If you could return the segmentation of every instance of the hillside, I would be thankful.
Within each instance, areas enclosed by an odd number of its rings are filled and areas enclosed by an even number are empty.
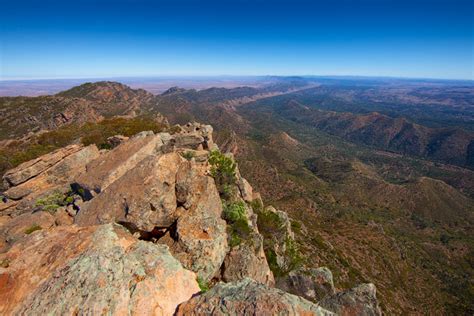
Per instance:
[[[2,195],[0,222],[0,310],[1,314],[92,313],[164,315],[213,314],[220,315],[241,313],[242,307],[250,314],[286,313],[290,315],[381,314],[376,297],[376,287],[369,283],[343,291],[335,291],[331,271],[326,268],[311,270],[299,261],[299,250],[295,243],[291,225],[286,213],[264,206],[259,195],[241,175],[232,157],[223,155],[212,140],[212,126],[190,123],[176,128],[174,133],[143,131],[130,138],[122,137],[111,149],[99,151],[96,145],[70,145],[22,164],[6,173],[3,178],[9,188]],[[309,293],[294,284],[294,278],[305,281]],[[284,291],[275,286],[275,278],[285,284]],[[275,233],[265,240],[259,231]]]
[[[70,122],[24,138],[19,144],[11,141],[4,145],[1,160],[4,171],[31,159],[71,144],[96,145],[109,152],[121,138],[109,138],[117,134],[132,136],[143,129],[174,134],[182,129],[172,125],[195,121],[210,123],[215,129],[214,138],[222,153],[233,153],[241,173],[261,195],[263,202],[285,212],[273,211],[241,196],[256,215],[258,230],[263,237],[263,251],[278,288],[313,301],[322,300],[297,291],[300,269],[307,275],[320,275],[327,266],[334,276],[334,286],[329,286],[330,293],[372,293],[370,286],[347,292],[361,283],[374,283],[382,311],[389,314],[469,314],[474,308],[472,304],[473,249],[474,171],[470,169],[472,134],[466,126],[470,116],[467,109],[462,116],[446,116],[449,122],[440,118],[428,98],[453,111],[463,111],[453,105],[459,100],[468,103],[469,95],[459,95],[460,88],[428,88],[399,87],[403,92],[394,97],[395,88],[378,83],[369,87],[352,86],[353,82],[316,82],[292,78],[263,88],[207,89],[198,91],[176,88],[155,96],[114,83],[102,83],[83,85],[51,97],[24,98],[25,108],[32,112],[36,103],[65,98],[79,114],[78,104],[87,103],[102,115],[94,123]],[[134,207],[147,209],[146,218],[157,218],[133,196],[139,192],[121,192],[130,182],[139,187],[148,169],[132,171],[129,178],[115,179],[116,172],[91,168],[97,175],[89,179],[87,192],[94,196],[90,216],[77,215],[77,220],[91,226],[95,219],[102,223],[114,218],[143,238],[164,241],[171,247],[186,248],[174,245],[171,239],[177,238],[175,222],[168,220],[154,229],[134,215],[138,222],[126,223],[119,211],[97,215],[93,209],[116,209],[128,212]],[[193,300],[189,304],[202,304],[204,312],[217,295],[235,295],[234,290],[253,286],[245,283],[218,287],[212,293]],[[273,225],[280,222],[291,228],[297,253],[289,246],[286,260],[278,259],[278,246],[287,236]],[[411,98],[412,113],[401,102],[396,109],[393,103],[416,91],[424,95]],[[227,243],[241,242],[245,230],[235,226]],[[415,114],[421,108],[437,120],[435,126]],[[185,149],[183,159],[207,160]],[[384,91],[392,95],[390,104],[377,102]],[[117,182],[109,194],[100,181]],[[183,266],[190,263],[184,255],[178,255]],[[113,174],[112,179],[99,180],[101,174]],[[116,164],[127,155],[123,153],[110,164]],[[247,266],[248,270],[261,276],[266,274]],[[239,261],[248,255],[235,254],[234,260]],[[315,293],[328,288],[327,284],[314,289]],[[117,117],[111,109],[121,108]],[[314,282],[306,280],[304,284],[311,287]],[[1,107],[7,113],[13,108]],[[25,121],[19,121],[19,132]],[[440,96],[444,89],[447,97]],[[345,300],[338,294],[339,301]]]
[[[153,99],[153,95],[143,90],[134,90],[120,83],[108,82],[100,82],[96,83],[87,83],[52,96],[28,97],[6,97],[0,98],[0,140],[20,138],[32,132],[38,132],[42,130],[52,130],[65,125],[75,123],[83,124],[87,122],[97,122],[106,118],[117,116],[123,116],[132,117],[138,115],[141,107],[145,105]]]

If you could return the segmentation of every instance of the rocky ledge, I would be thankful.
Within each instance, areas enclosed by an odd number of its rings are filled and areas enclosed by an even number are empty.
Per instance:
[[[295,260],[297,248],[287,213],[265,206],[259,195],[241,175],[231,154],[222,154],[212,140],[212,126],[190,123],[184,126],[174,126],[174,134],[142,132],[129,139],[118,135],[110,139],[111,150],[98,150],[96,146],[71,145],[23,164],[5,173],[3,178],[5,188],[0,205],[0,315],[28,314],[76,315],[80,314],[141,315],[240,315],[380,315],[374,284],[365,284],[347,291],[338,292],[334,287],[331,273],[327,268],[306,269],[303,261]]]

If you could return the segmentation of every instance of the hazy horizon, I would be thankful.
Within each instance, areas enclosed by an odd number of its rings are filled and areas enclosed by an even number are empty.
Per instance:
[[[284,76],[298,74],[328,76],[349,76],[473,80],[473,2],[462,0],[413,0],[301,1],[250,1],[244,0],[222,1],[197,1],[193,0],[157,1],[140,0],[62,1],[48,0],[40,2],[22,0],[3,4],[0,14],[0,80],[103,78],[161,76],[258,76],[262,74]]]
[[[35,79],[0,80],[0,96],[34,96],[54,94],[88,82],[109,81],[119,82],[127,85],[135,89],[144,89],[154,94],[159,94],[165,91],[171,87],[177,86],[181,88],[200,90],[211,88],[233,88],[245,86],[258,88],[273,83],[275,78],[290,78],[297,77],[311,80],[315,83],[322,84],[330,82],[337,82],[344,81],[366,83],[370,85],[375,81],[379,84],[385,83],[389,84],[416,85],[463,85],[474,86],[474,80],[421,78],[380,77],[366,76],[274,76],[269,75],[255,76],[242,76],[223,75],[219,76],[144,76],[85,78]]]

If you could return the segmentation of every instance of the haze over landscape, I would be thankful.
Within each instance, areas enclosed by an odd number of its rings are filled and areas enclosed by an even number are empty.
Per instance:
[[[4,2],[0,11],[0,261],[0,315],[329,315],[360,316],[399,315],[474,315],[474,10],[472,1],[448,0],[222,1],[148,1],[144,0],[56,1],[49,0]]]
[[[465,79],[473,79],[472,53],[473,45],[472,23],[473,1],[459,0],[450,1],[444,0],[388,0],[290,1],[199,1],[195,0],[159,1],[102,0],[64,1],[47,0],[43,1],[8,1],[2,4],[0,15],[2,48],[0,78],[4,80],[15,78],[82,78],[173,75],[341,75]]]

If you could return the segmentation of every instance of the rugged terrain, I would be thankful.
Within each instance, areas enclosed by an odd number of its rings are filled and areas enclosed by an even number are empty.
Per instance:
[[[105,314],[124,315],[255,314],[270,315],[276,313],[292,315],[380,315],[374,284],[365,284],[347,291],[335,291],[331,272],[325,268],[312,271],[300,266],[290,274],[274,275],[265,256],[271,252],[273,268],[286,269],[296,260],[297,252],[290,221],[285,213],[263,205],[259,195],[241,175],[232,157],[222,154],[213,142],[211,126],[194,123],[175,127],[172,133],[144,131],[129,138],[118,135],[109,139],[112,148],[100,151],[95,144],[87,146],[74,144],[24,163],[4,174],[6,190],[3,194],[0,222],[1,249],[0,254],[0,313],[5,314]],[[270,241],[265,241],[259,229],[280,232]]]
[[[474,177],[472,169],[473,134],[472,87],[442,83],[383,82],[290,78],[277,80],[263,88],[215,88],[198,91],[173,88],[158,96],[110,82],[83,85],[53,96],[33,98],[1,98],[2,109],[9,118],[16,115],[12,104],[22,104],[23,113],[29,113],[36,119],[24,121],[22,116],[2,133],[1,166],[4,176],[4,203],[1,208],[4,241],[1,249],[7,254],[28,244],[14,241],[70,227],[107,227],[102,230],[70,233],[94,236],[129,234],[126,244],[135,245],[137,238],[149,245],[165,244],[184,269],[197,273],[201,287],[212,289],[180,306],[177,313],[208,313],[211,305],[222,299],[230,303],[215,310],[221,313],[231,312],[233,308],[258,314],[260,308],[271,311],[265,302],[277,296],[285,310],[316,310],[307,301],[318,302],[323,309],[338,313],[371,314],[376,308],[374,287],[360,283],[375,283],[381,309],[388,314],[472,314],[474,293],[472,289]],[[199,125],[185,125],[189,120],[213,124],[216,142],[224,156],[210,154],[209,131],[190,130]],[[212,167],[217,165],[233,167],[224,157],[233,157],[238,163],[235,173],[235,185],[227,186],[229,178]],[[65,100],[73,113],[71,119],[60,124],[50,123],[67,108],[53,105],[54,100]],[[133,136],[143,130],[153,130],[155,135]],[[60,201],[55,200],[57,186],[63,189]],[[193,195],[211,190],[213,185],[218,194]],[[55,212],[39,211],[53,203]],[[202,221],[202,210],[213,215]],[[161,175],[144,183],[151,173]],[[133,260],[124,255],[117,255],[118,260]],[[220,249],[217,253],[210,250],[211,244]],[[146,152],[160,146],[160,152]],[[357,307],[343,307],[357,301]],[[239,175],[244,174],[252,186]],[[306,300],[290,296],[285,291]]]

